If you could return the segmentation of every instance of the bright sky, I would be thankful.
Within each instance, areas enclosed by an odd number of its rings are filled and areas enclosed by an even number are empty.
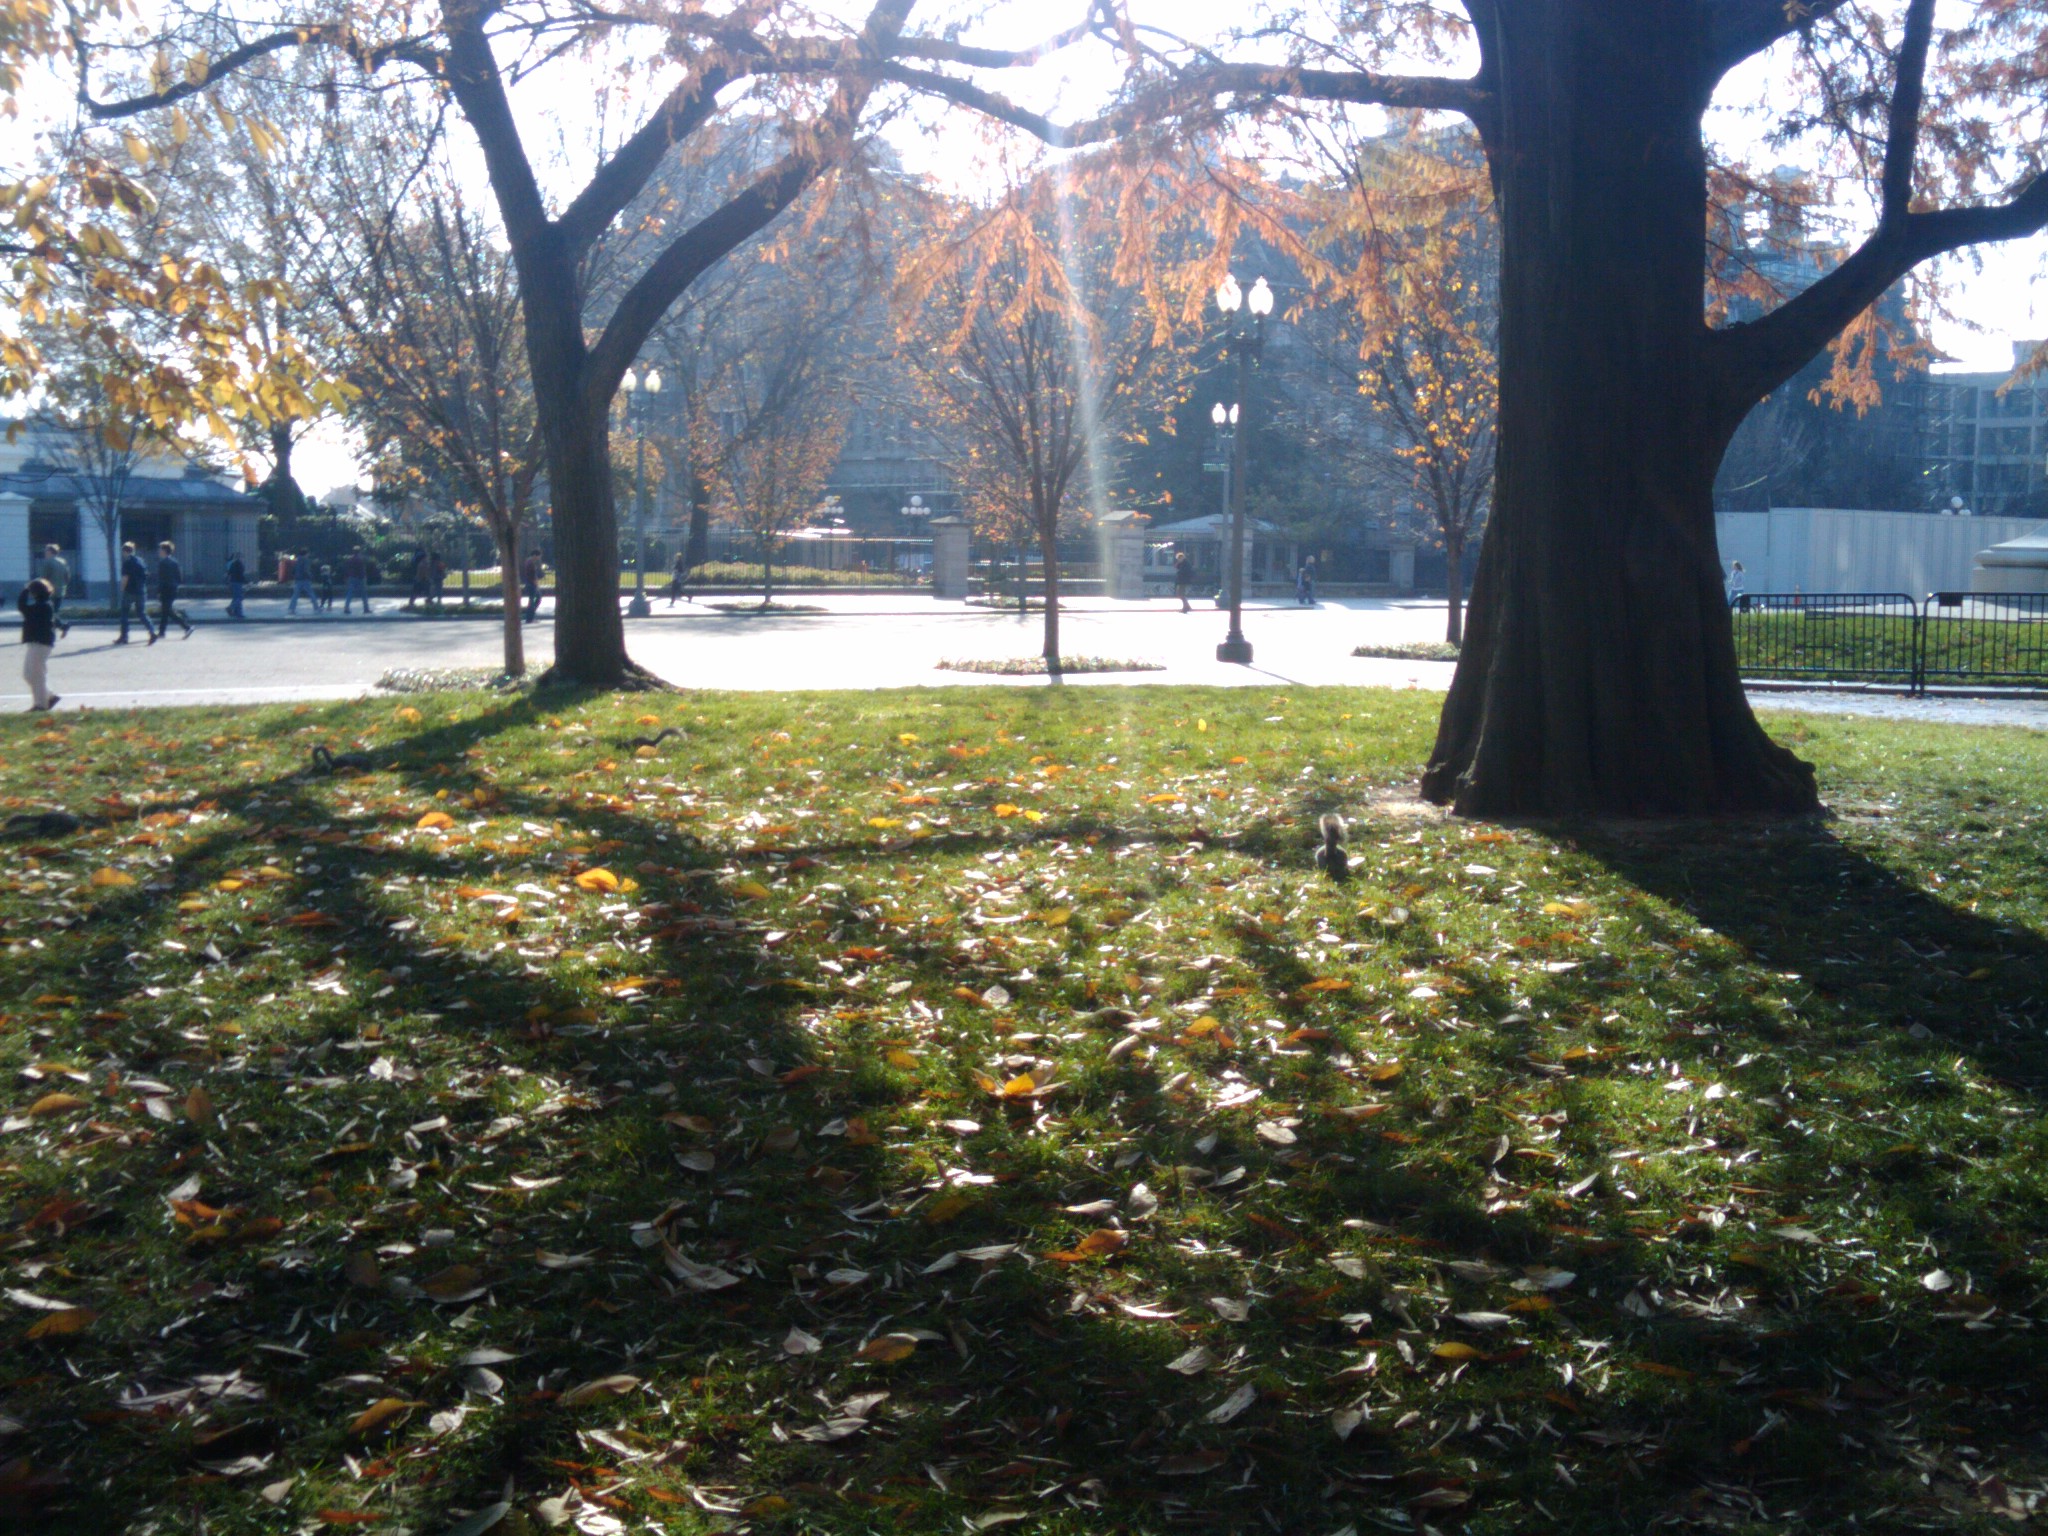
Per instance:
[[[1956,361],[1946,366],[1986,370],[2008,367],[2014,339],[2048,337],[2048,239],[2036,238],[1950,260],[1944,273],[1955,318],[1937,323],[1934,339]],[[522,90],[517,104],[531,146],[568,146],[559,174],[542,173],[567,188],[589,172],[591,144],[608,132],[589,86],[609,74],[595,60],[564,61]],[[988,138],[968,114],[924,109],[891,128],[889,136],[908,168],[964,185],[988,174]],[[1063,118],[1085,117],[1113,86],[1118,63],[1106,48],[1090,42],[1004,79],[1008,92],[1033,107]],[[1032,43],[1081,15],[1086,0],[939,0],[916,11],[922,31],[951,15],[972,19],[962,35],[970,41],[1004,47]],[[1751,62],[1723,85],[1708,131],[1731,150],[1767,164],[1771,156],[1762,148],[1762,120],[1741,110],[1746,102],[1768,102],[1774,88],[1782,90],[1782,60],[1771,56]],[[1213,38],[1245,14],[1245,6],[1216,0],[1132,0],[1136,20],[1188,37]],[[338,430],[319,433],[300,448],[300,481],[317,494],[357,478],[351,454]],[[0,160],[18,162],[29,124],[0,122]],[[824,13],[853,19],[865,14],[871,0],[820,0]],[[631,102],[615,98],[609,106],[613,125],[637,120]],[[458,118],[453,141],[461,153],[475,153]],[[51,103],[61,112],[62,92]]]

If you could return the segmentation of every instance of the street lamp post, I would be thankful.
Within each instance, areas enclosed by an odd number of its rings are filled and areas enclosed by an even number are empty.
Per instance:
[[[1244,563],[1244,496],[1246,443],[1241,417],[1248,407],[1252,365],[1263,346],[1265,320],[1273,309],[1274,295],[1265,278],[1258,278],[1247,295],[1233,276],[1228,274],[1216,290],[1215,300],[1227,323],[1227,344],[1235,359],[1236,402],[1225,412],[1220,402],[1211,414],[1221,433],[1227,432],[1226,491],[1229,503],[1230,535],[1228,554],[1229,633],[1215,651],[1219,661],[1249,665],[1254,654],[1243,634],[1241,616]]]
[[[628,617],[650,617],[651,609],[645,590],[645,571],[647,560],[646,518],[647,504],[644,457],[646,426],[653,402],[661,388],[661,378],[658,370],[650,366],[638,378],[629,367],[621,384],[628,397],[629,418],[636,431],[635,474],[635,536],[636,544],[635,591],[627,610]]]

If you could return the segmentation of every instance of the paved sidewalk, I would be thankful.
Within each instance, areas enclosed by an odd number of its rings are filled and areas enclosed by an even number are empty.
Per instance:
[[[51,678],[64,710],[346,698],[367,694],[387,670],[423,667],[494,667],[501,657],[498,616],[440,619],[407,616],[399,604],[380,605],[370,620],[306,615],[291,620],[278,600],[266,621],[227,622],[219,602],[193,604],[194,637],[115,647],[110,626],[78,626],[52,657]],[[821,689],[978,685],[1044,687],[1043,676],[1006,677],[938,670],[940,658],[994,660],[1035,655],[1043,618],[912,596],[834,592],[792,594],[787,600],[827,609],[824,613],[753,615],[657,602],[653,619],[627,621],[628,642],[635,659],[680,686],[734,690]],[[1338,598],[1310,610],[1266,601],[1247,606],[1244,625],[1256,656],[1249,668],[1218,663],[1213,650],[1226,631],[1226,614],[1210,605],[1184,615],[1171,599],[1124,603],[1084,598],[1062,609],[1065,653],[1151,662],[1160,670],[1081,675],[1066,680],[1071,687],[1189,684],[1256,687],[1363,686],[1441,690],[1449,685],[1452,664],[1355,658],[1353,646],[1439,640],[1444,624],[1443,604]],[[1754,695],[1758,707],[2048,728],[2048,702],[1912,699],[1865,693],[1770,693]],[[529,667],[540,671],[552,658],[551,609],[525,630]],[[0,710],[27,707],[17,659],[0,666]]]

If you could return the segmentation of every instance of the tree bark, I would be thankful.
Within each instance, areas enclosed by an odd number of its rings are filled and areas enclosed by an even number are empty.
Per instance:
[[[1700,123],[1713,83],[1702,68],[1704,8],[1675,0],[1540,0],[1492,9],[1486,38],[1499,104],[1487,127],[1502,239],[1501,387],[1497,479],[1491,526],[1481,551],[1463,650],[1422,790],[1466,815],[1794,814],[1818,808],[1813,770],[1764,735],[1742,692],[1720,577],[1711,497],[1714,473],[1733,429],[1704,362],[1705,158]]]
[[[1463,580],[1464,542],[1462,532],[1447,533],[1445,543],[1447,562],[1447,617],[1446,640],[1450,645],[1461,645],[1464,637]]]
[[[607,420],[548,398],[557,391],[543,388],[535,369],[535,389],[543,426],[555,535],[555,660],[548,673],[551,681],[598,688],[617,688],[628,680],[629,669],[618,595],[619,545],[611,485]]]
[[[503,670],[509,677],[523,677],[526,669],[524,655],[521,592],[519,581],[520,554],[517,524],[504,525],[501,537],[496,539],[501,567],[501,600],[503,623]]]
[[[1043,565],[1044,605],[1043,654],[1049,675],[1057,677],[1061,674],[1059,562],[1054,538],[1042,533],[1039,540]]]

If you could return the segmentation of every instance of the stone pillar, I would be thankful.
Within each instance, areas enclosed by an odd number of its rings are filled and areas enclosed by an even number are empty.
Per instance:
[[[1146,514],[1136,511],[1117,511],[1104,514],[1098,526],[1105,596],[1118,600],[1142,600],[1148,595],[1145,573],[1146,535],[1150,520]]]
[[[933,518],[929,525],[933,541],[932,588],[936,600],[964,600],[969,594],[971,528],[963,519],[949,518]]]
[[[0,583],[9,589],[9,595],[33,577],[33,560],[30,549],[30,503],[26,497],[12,494],[0,494]]]
[[[1415,586],[1415,547],[1411,544],[1394,546],[1390,552],[1390,584],[1398,590],[1412,590]]]

